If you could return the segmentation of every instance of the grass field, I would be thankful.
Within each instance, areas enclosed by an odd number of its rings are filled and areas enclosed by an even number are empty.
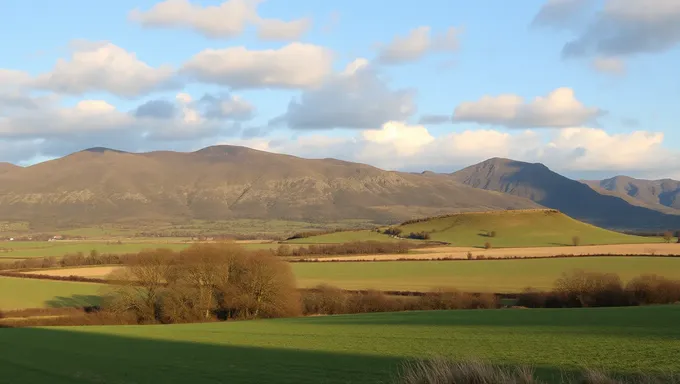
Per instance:
[[[0,277],[0,310],[5,310],[31,308],[80,307],[87,305],[92,305],[99,302],[102,286],[101,284],[30,279],[4,277]]]
[[[448,261],[404,261],[328,263],[321,262],[292,264],[300,287],[311,287],[325,283],[348,289],[408,290],[417,291],[427,291],[437,288],[456,288],[464,291],[475,292],[516,293],[529,286],[538,289],[551,289],[555,280],[564,272],[577,268],[593,271],[617,273],[625,281],[644,273],[654,273],[670,278],[680,279],[680,258],[660,257],[623,257],[606,256],[600,257],[551,258],[547,259]]]
[[[87,255],[90,251],[95,250],[102,254],[107,253],[117,254],[134,253],[147,249],[166,248],[174,250],[181,250],[189,247],[192,243],[182,239],[166,240],[159,240],[155,239],[151,240],[132,242],[122,242],[120,245],[114,242],[94,241],[62,241],[50,242],[44,241],[40,242],[34,241],[29,242],[5,241],[0,242],[0,259],[4,258],[19,259],[26,258],[60,256],[82,252]],[[276,248],[280,244],[272,243],[250,243],[241,245],[248,249],[255,250]]]
[[[680,306],[594,309],[498,310],[387,313],[184,325],[0,329],[0,349],[12,352],[0,354],[0,372],[14,383],[37,382],[64,383],[142,383],[147,382],[190,383],[389,383],[401,362],[408,359],[438,355],[462,359],[479,358],[499,364],[533,365],[544,378],[555,377],[560,370],[571,371],[586,365],[620,373],[680,371],[680,337]]]
[[[587,224],[571,218],[563,214],[551,211],[503,211],[490,213],[467,213],[401,226],[403,233],[430,231],[432,240],[443,241],[458,246],[467,246],[482,247],[487,241],[494,247],[560,246],[573,245],[572,238],[578,236],[582,245],[645,243],[659,242],[663,239],[627,235],[607,230]],[[495,237],[487,236],[492,231],[497,232]]]
[[[457,247],[474,247],[483,248],[488,241],[494,248],[517,247],[539,247],[570,246],[574,244],[572,240],[576,235],[580,240],[580,245],[623,244],[657,243],[662,242],[661,238],[633,236],[607,230],[584,223],[557,212],[546,210],[527,210],[523,211],[504,211],[473,213],[463,213],[446,217],[432,219],[416,223],[398,226],[402,231],[402,237],[412,232],[430,232],[431,240],[445,242]],[[362,231],[340,232],[292,240],[291,243],[342,243],[350,241],[365,241],[369,240],[388,241],[400,241],[388,236],[368,230]],[[493,237],[488,236],[492,232],[497,234]]]

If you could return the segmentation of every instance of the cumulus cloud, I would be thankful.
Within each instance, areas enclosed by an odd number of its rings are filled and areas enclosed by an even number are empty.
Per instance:
[[[258,30],[258,37],[265,40],[294,40],[300,38],[311,26],[311,20],[307,18],[288,21],[277,19],[262,18],[258,14],[257,7],[263,0],[228,0],[214,6],[202,6],[186,0],[166,0],[158,3],[146,11],[136,9],[130,12],[129,18],[145,27],[164,28],[177,28],[190,29],[210,38],[233,38],[243,33],[247,26],[254,25]]]
[[[560,29],[572,29],[583,23],[587,19],[589,11],[592,11],[592,6],[596,3],[591,0],[548,0],[540,9],[532,21],[532,26],[537,27],[548,27]]]
[[[541,9],[533,22],[546,26],[567,27],[577,31],[577,37],[565,44],[562,53],[564,57],[570,57],[623,56],[646,53],[656,53],[666,51],[680,44],[680,3],[676,0],[605,0],[602,7],[590,13],[591,8],[596,2],[581,0],[550,0]],[[583,27],[571,23],[569,15],[585,11],[589,11],[587,21]]]
[[[378,54],[377,61],[384,64],[398,64],[417,60],[432,52],[453,52],[457,50],[459,46],[459,38],[460,30],[453,27],[448,28],[445,32],[431,36],[431,28],[428,26],[422,26],[412,30],[405,36],[395,36],[391,42],[380,47]]]
[[[190,77],[202,82],[218,84],[228,86],[234,89],[253,88],[303,88],[317,85],[322,82],[331,71],[333,55],[328,49],[316,45],[299,43],[292,43],[279,49],[259,50],[249,50],[244,47],[233,47],[222,49],[207,49],[195,55],[184,64],[182,72]]]
[[[173,100],[148,100],[130,111],[123,111],[103,100],[82,100],[72,106],[64,107],[54,100],[35,103],[38,107],[30,109],[15,109],[0,115],[0,145],[9,148],[15,144],[23,150],[0,151],[0,158],[5,161],[21,162],[42,156],[59,156],[89,147],[102,146],[131,151],[157,149],[184,149],[188,146],[202,144],[209,145],[214,143],[216,137],[235,136],[242,132],[240,121],[246,120],[252,110],[245,111],[243,107],[250,104],[234,95],[206,95],[198,99],[180,92]],[[232,103],[231,111],[223,105]]]
[[[417,111],[414,100],[415,92],[410,89],[392,90],[376,69],[370,66],[365,59],[357,59],[348,65],[341,73],[330,76],[324,83],[317,87],[302,93],[301,97],[291,100],[285,114],[272,120],[271,124],[286,123],[291,129],[302,129],[351,128],[364,129],[379,126],[390,120],[404,120]]]
[[[569,88],[558,88],[544,97],[537,97],[528,103],[521,96],[510,94],[495,96],[485,96],[476,101],[462,103],[455,108],[453,119],[456,122],[474,122],[482,124],[499,125],[514,128],[557,128],[582,125],[593,121],[605,112],[596,107],[588,107],[575,98],[574,91]]]
[[[558,171],[567,172],[600,171],[618,173],[632,172],[657,175],[660,169],[668,176],[680,171],[680,153],[666,149],[663,145],[663,134],[643,131],[613,134],[601,129],[582,127],[575,127],[554,131],[537,131],[527,130],[506,132],[488,129],[466,130],[435,136],[422,126],[405,124],[401,122],[387,122],[381,128],[362,131],[351,137],[330,137],[318,134],[306,135],[285,139],[258,138],[225,140],[225,144],[243,145],[262,150],[314,158],[332,157],[371,164],[386,169],[417,171],[429,169],[441,172],[451,172],[468,165],[496,156],[531,162],[541,162]]]
[[[90,92],[107,91],[122,97],[132,97],[170,86],[175,71],[169,66],[152,67],[137,58],[135,54],[108,42],[77,42],[74,46],[69,60],[60,59],[50,72],[39,75],[31,81],[32,86],[41,89],[46,89],[61,93],[80,95]]]

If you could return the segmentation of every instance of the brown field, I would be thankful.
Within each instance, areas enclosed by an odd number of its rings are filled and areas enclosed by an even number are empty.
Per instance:
[[[583,256],[602,255],[639,255],[680,256],[680,244],[671,243],[671,244],[655,243],[651,244],[627,244],[605,245],[561,247],[535,247],[513,248],[483,249],[471,247],[437,247],[420,249],[416,253],[406,254],[391,254],[346,256],[315,258],[309,258],[320,261],[357,260],[388,260],[409,259],[428,260],[445,258],[458,259],[466,259],[469,252],[475,257],[483,256],[497,258],[507,258],[522,257],[526,258],[547,257],[565,255]]]
[[[38,275],[62,277],[74,276],[90,278],[100,278],[102,279],[107,278],[110,273],[123,267],[117,266],[97,266],[95,267],[80,267],[56,269],[37,270],[26,272],[24,272],[25,274]]]

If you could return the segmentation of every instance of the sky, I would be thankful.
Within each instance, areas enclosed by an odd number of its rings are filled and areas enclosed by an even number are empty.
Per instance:
[[[129,0],[105,1],[0,0],[0,151],[0,161],[27,166],[96,146],[134,152],[161,150],[193,151],[212,145],[229,144],[310,158],[335,158],[366,163],[388,170],[451,172],[494,156],[541,163],[573,178],[602,178],[622,174],[645,178],[680,178],[680,0],[431,0],[395,2],[391,0],[226,0]]]

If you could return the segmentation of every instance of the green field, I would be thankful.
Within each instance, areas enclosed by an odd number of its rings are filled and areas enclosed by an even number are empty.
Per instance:
[[[43,280],[23,278],[0,277],[0,310],[6,310],[30,308],[79,307],[98,303],[103,285],[88,283]]]
[[[525,210],[523,211],[504,211],[473,213],[463,213],[416,223],[396,226],[402,230],[402,237],[412,232],[429,232],[431,240],[449,243],[454,246],[469,247],[484,247],[488,241],[494,248],[553,246],[573,246],[573,237],[578,236],[581,245],[655,243],[664,241],[660,238],[633,236],[607,230],[573,219],[563,214],[548,210]],[[342,243],[350,241],[365,241],[369,240],[388,241],[400,241],[389,236],[367,230],[326,234],[302,239],[291,240],[290,243]],[[490,232],[496,232],[494,237],[489,236]]]
[[[457,246],[465,246],[482,247],[487,241],[494,247],[562,246],[573,245],[572,238],[578,235],[581,245],[619,244],[662,242],[662,239],[627,235],[607,230],[587,224],[571,218],[563,214],[552,211],[504,211],[489,213],[467,213],[401,226],[403,233],[429,231],[432,240],[447,242]],[[495,237],[487,236],[492,231],[497,232]]]
[[[437,288],[456,288],[463,291],[478,292],[510,293],[519,292],[529,286],[538,289],[551,289],[555,280],[563,273],[578,268],[593,271],[617,273],[625,281],[644,273],[654,273],[670,278],[680,279],[680,258],[662,257],[622,257],[605,256],[601,257],[585,257],[501,260],[419,261],[361,262],[332,262],[296,263],[292,265],[300,287],[311,287],[325,283],[348,289],[408,290],[417,291],[427,291]]]
[[[559,371],[571,372],[585,365],[620,373],[680,371],[680,306],[585,309],[491,310],[386,313],[218,323],[159,326],[121,326],[49,328],[0,329],[0,349],[12,352],[0,354],[0,372],[13,383],[38,382],[63,383],[141,383],[152,382],[175,383],[389,383],[401,362],[407,359],[439,355],[460,359],[479,358],[499,364],[533,365],[544,378],[556,377]]]

